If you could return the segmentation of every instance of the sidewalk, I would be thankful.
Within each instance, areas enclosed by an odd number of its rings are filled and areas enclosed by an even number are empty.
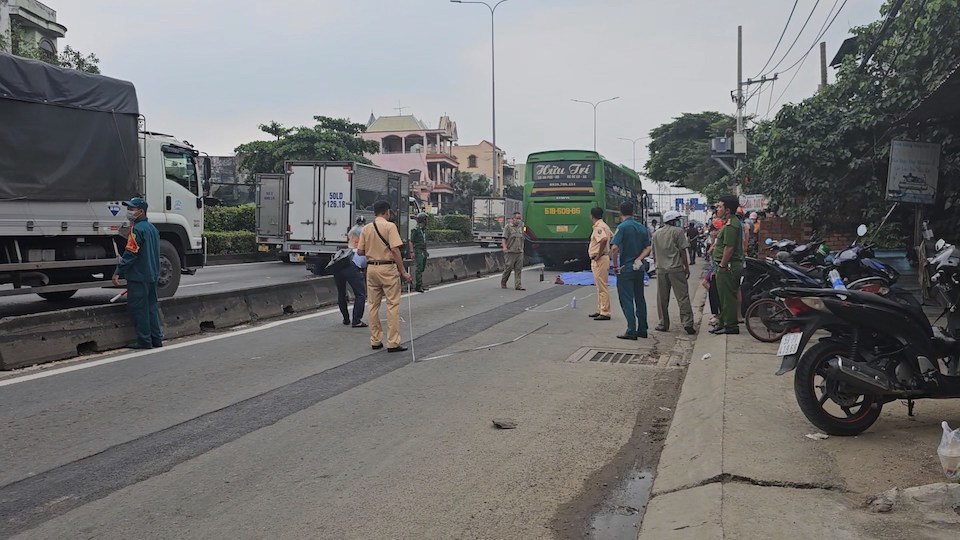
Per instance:
[[[794,399],[793,373],[777,378],[776,344],[763,344],[744,332],[734,336],[714,336],[702,325],[655,479],[652,499],[642,523],[640,539],[785,538],[901,539],[906,538],[958,538],[960,523],[934,523],[930,516],[896,507],[889,513],[869,513],[864,507],[865,498],[895,487],[905,488],[945,481],[935,452],[941,435],[940,421],[960,425],[960,401],[918,401],[913,419],[899,402],[887,404],[879,421],[860,437],[813,440],[805,436],[819,431],[806,421]]]

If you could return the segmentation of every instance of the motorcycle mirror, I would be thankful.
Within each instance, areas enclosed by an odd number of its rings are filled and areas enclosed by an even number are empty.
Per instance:
[[[946,244],[945,240],[941,238],[937,241],[935,245],[935,249],[938,251],[942,250]]]
[[[770,238],[766,238],[764,242],[766,244],[764,245],[770,246],[772,243],[773,245],[773,240]]]
[[[865,224],[860,224],[857,229],[856,231],[858,236],[860,237],[864,237],[867,233],[867,228]]]

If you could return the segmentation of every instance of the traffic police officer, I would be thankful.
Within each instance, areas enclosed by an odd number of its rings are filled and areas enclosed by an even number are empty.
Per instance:
[[[127,218],[131,224],[124,252],[117,266],[112,279],[114,286],[120,286],[120,278],[127,281],[127,305],[133,319],[138,341],[128,345],[131,349],[150,349],[154,347],[162,347],[163,335],[159,320],[157,289],[160,269],[159,234],[155,226],[148,222],[146,214],[148,205],[144,199],[136,197],[122,204],[129,208]]]
[[[415,265],[415,290],[420,293],[427,291],[423,286],[423,274],[428,256],[426,241],[425,230],[428,218],[426,213],[421,213],[416,216],[417,227],[411,234]]]
[[[722,195],[716,208],[718,217],[726,220],[717,237],[712,256],[717,269],[715,274],[720,304],[720,311],[718,325],[711,333],[718,334],[739,334],[738,320],[739,318],[737,296],[744,263],[744,245],[742,225],[734,213],[739,206],[738,198],[734,195]]]
[[[371,336],[370,343],[374,351],[383,348],[383,333],[379,314],[380,304],[385,296],[387,305],[388,352],[402,352],[408,349],[400,345],[399,314],[401,290],[400,278],[409,283],[411,279],[410,274],[406,272],[399,247],[403,244],[396,225],[390,221],[390,204],[385,201],[378,201],[374,206],[375,219],[363,228],[358,245],[358,255],[367,256],[367,280],[368,318]]]

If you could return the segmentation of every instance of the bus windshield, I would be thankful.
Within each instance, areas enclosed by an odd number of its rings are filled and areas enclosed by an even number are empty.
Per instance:
[[[542,196],[572,195],[594,196],[594,186],[594,182],[597,172],[597,162],[590,160],[565,160],[561,161],[538,162],[530,164],[531,196],[535,197]]]

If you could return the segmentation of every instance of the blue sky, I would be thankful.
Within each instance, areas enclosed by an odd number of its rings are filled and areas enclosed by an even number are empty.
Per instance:
[[[490,14],[485,6],[450,3],[446,0],[165,0],[45,0],[69,31],[63,43],[100,56],[103,74],[134,81],[149,129],[176,134],[212,155],[228,155],[237,144],[264,137],[255,126],[273,119],[288,125],[309,124],[313,115],[339,116],[365,122],[371,111],[378,115],[396,114],[398,102],[433,128],[443,113],[458,123],[461,145],[490,138]],[[509,0],[496,10],[498,145],[519,162],[531,151],[559,148],[592,148],[592,108],[569,99],[598,100],[620,95],[620,99],[598,108],[598,150],[613,159],[631,165],[631,145],[617,137],[637,138],[681,113],[711,109],[733,113],[729,93],[736,85],[736,26],[744,25],[745,77],[757,74],[770,54],[794,3],[788,0]],[[831,59],[850,28],[878,19],[881,0],[848,1],[825,37]],[[819,81],[818,54],[815,48],[780,102],[801,100],[814,92]],[[809,23],[782,67],[794,63],[811,45],[835,1],[821,0]],[[817,0],[800,0],[775,64],[795,37]],[[769,91],[750,103],[748,111],[767,111]],[[792,72],[773,86],[774,101],[785,88]],[[642,142],[636,146],[640,166],[647,154]]]

